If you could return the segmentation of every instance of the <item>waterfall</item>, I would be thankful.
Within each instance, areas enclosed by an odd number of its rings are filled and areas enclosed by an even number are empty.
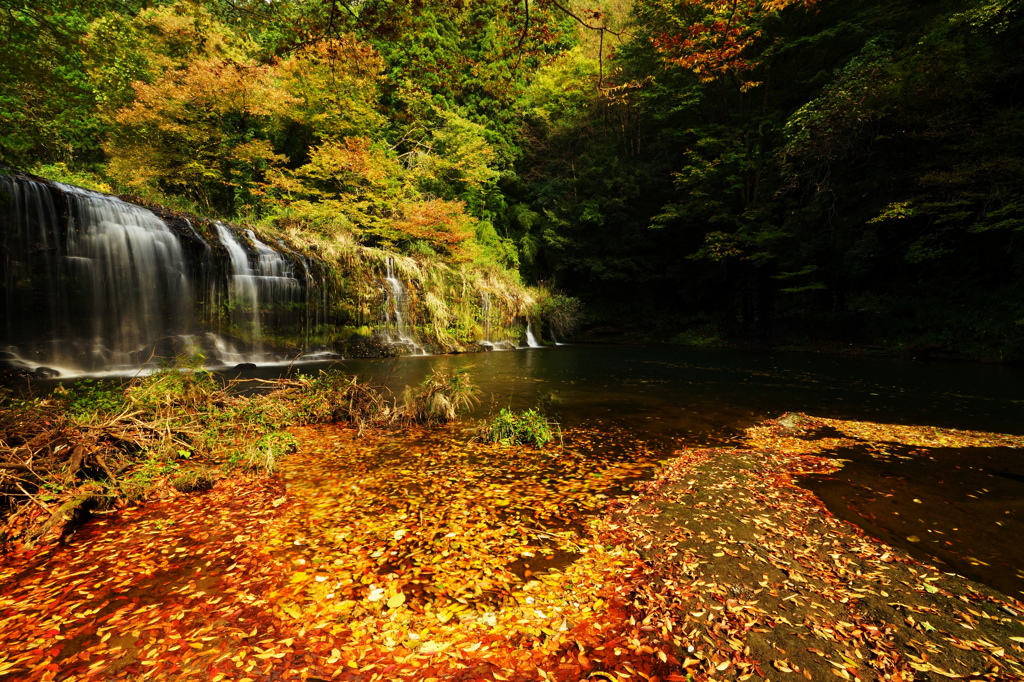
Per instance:
[[[484,331],[484,340],[477,341],[480,345],[493,350],[511,350],[516,346],[507,340],[494,340],[492,334],[493,323],[492,322],[492,305],[490,292],[486,291],[480,291],[481,307],[481,315]]]
[[[247,251],[238,233],[218,221],[216,227],[219,239],[227,251],[231,270],[228,288],[228,304],[231,336],[243,339],[250,348],[248,353],[240,355],[231,344],[225,344],[216,350],[228,361],[264,362],[282,359],[265,351],[264,332],[268,322],[282,326],[294,321],[289,314],[303,299],[301,286],[293,271],[293,262],[282,254],[259,240],[251,230],[244,232],[252,251]]]
[[[249,257],[239,241],[236,234],[221,222],[216,222],[216,228],[220,242],[227,252],[231,268],[228,290],[228,305],[232,325],[238,330],[256,340],[258,345],[260,336],[259,297],[256,277],[249,263]]]
[[[322,359],[326,354],[309,355],[312,325],[327,325],[327,290],[317,284],[305,260],[283,247],[280,251],[260,241],[251,230],[242,234],[222,223],[208,224],[208,242],[190,221],[170,213],[163,219],[153,211],[105,194],[16,175],[0,175],[0,306],[0,378],[11,373],[36,376],[134,372],[184,351],[201,351],[216,364],[228,365],[296,359]]]
[[[327,321],[328,299],[328,287],[321,285],[310,268],[310,263],[306,258],[291,250],[287,244],[279,239],[277,243],[282,252],[287,252],[302,269],[303,278],[306,283],[306,314],[302,321],[303,348],[310,349],[313,343],[312,337],[316,330]],[[312,353],[308,352],[300,356],[300,360],[319,360],[339,357],[334,352],[320,350]]]
[[[388,256],[385,267],[386,298],[384,309],[384,329],[381,338],[390,345],[407,349],[410,355],[425,355],[424,349],[418,344],[412,336],[406,320],[408,309],[408,301],[404,286],[399,278],[394,274],[394,259]]]
[[[40,182],[3,177],[0,186],[5,198],[4,280],[6,315],[4,342],[10,355],[17,355],[30,364],[47,365],[65,371],[127,370],[140,367],[159,356],[173,353],[176,337],[186,331],[191,317],[192,290],[184,255],[177,237],[155,213],[113,197],[67,185],[54,184],[62,193],[65,204],[60,211],[54,201],[54,190]]]
[[[527,318],[527,325],[525,334],[526,336],[526,343],[529,348],[539,348],[544,347],[537,340],[533,332],[532,326],[532,322]]]
[[[479,342],[481,345],[493,348],[493,342],[491,336],[491,329],[492,325],[491,318],[491,306],[490,293],[486,291],[480,291],[481,305],[481,312],[484,329],[484,339]]]

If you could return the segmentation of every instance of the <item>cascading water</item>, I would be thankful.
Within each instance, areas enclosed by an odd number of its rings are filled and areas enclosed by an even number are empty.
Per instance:
[[[310,320],[328,326],[326,295],[317,287],[304,260],[292,252],[275,250],[248,231],[244,238],[225,225],[215,224],[209,232],[224,248],[213,248],[188,220],[170,214],[166,220],[150,210],[104,194],[16,175],[0,175],[0,306],[0,379],[9,374],[38,376],[136,371],[185,351],[200,351],[216,364],[256,363],[301,356],[310,350]]]
[[[513,344],[506,340],[495,341],[492,336],[492,313],[491,294],[487,291],[480,291],[481,307],[481,316],[483,324],[485,338],[477,343],[493,350],[508,350],[516,348]]]
[[[150,210],[111,196],[18,173],[0,174],[0,382],[18,376],[130,373],[156,365],[182,352],[202,353],[214,365],[301,361],[336,357],[331,350],[354,348],[359,355],[379,353],[379,346],[367,344],[362,328],[374,322],[373,310],[356,297],[359,290],[337,276],[346,269],[297,253],[282,241],[271,247],[254,233],[156,208]],[[405,354],[426,354],[413,330],[410,292],[396,271],[396,261],[388,257],[383,266],[383,309],[377,337]],[[499,318],[491,292],[481,292],[483,346],[514,348],[513,341],[492,338],[513,313],[504,309]],[[527,344],[540,347],[528,323]]]
[[[387,344],[406,349],[411,355],[425,355],[424,349],[413,338],[406,319],[408,308],[407,297],[404,286],[399,278],[395,275],[393,258],[388,257],[386,261],[385,269],[386,297],[384,309],[384,329],[381,337]]]
[[[293,251],[281,239],[276,242],[281,251],[290,254],[296,263],[301,266],[303,278],[306,283],[306,304],[305,308],[307,313],[302,321],[302,329],[303,347],[307,349],[311,348],[313,344],[313,335],[317,329],[327,324],[327,311],[329,307],[328,292],[328,287],[321,285],[311,270],[310,263],[306,258]],[[300,356],[299,360],[324,360],[340,357],[335,353],[324,350],[319,350],[312,352],[307,352]]]
[[[2,177],[0,187],[5,197],[4,216],[7,226],[29,226],[28,231],[6,230],[4,236],[5,342],[9,356],[19,356],[31,364],[46,365],[65,371],[121,370],[141,367],[157,356],[174,353],[176,338],[186,332],[191,316],[192,291],[183,250],[174,233],[153,212],[115,198],[68,185],[57,185],[66,203],[59,210],[54,201],[54,190],[39,182]]]
[[[491,306],[490,293],[485,291],[480,292],[481,304],[481,310],[484,329],[484,340],[480,341],[480,345],[485,345],[489,347],[493,347],[493,342],[491,336]]]
[[[539,348],[544,347],[537,340],[533,332],[532,323],[528,318],[527,323],[526,331],[525,333],[527,346],[530,348]]]
[[[225,365],[235,362],[265,362],[280,359],[275,355],[266,353],[264,338],[265,321],[285,323],[289,312],[302,302],[302,288],[293,271],[293,263],[279,252],[259,240],[251,230],[245,233],[253,252],[247,251],[237,233],[219,221],[216,225],[219,240],[227,251],[231,268],[228,289],[228,306],[230,313],[230,337],[243,339],[250,348],[244,353],[239,353],[233,344],[224,340],[218,350]]]

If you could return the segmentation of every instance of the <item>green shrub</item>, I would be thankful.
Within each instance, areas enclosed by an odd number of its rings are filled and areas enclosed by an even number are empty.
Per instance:
[[[67,416],[75,422],[86,424],[97,423],[114,416],[125,409],[128,403],[124,389],[121,385],[107,381],[85,379],[75,383],[73,386],[62,391],[67,402]]]
[[[583,306],[581,301],[575,298],[558,293],[553,293],[543,298],[538,305],[538,312],[546,327],[558,337],[563,339],[571,336],[578,327],[583,317]]]
[[[670,342],[674,344],[695,347],[713,347],[721,345],[721,340],[719,336],[717,328],[714,324],[708,323],[692,327],[682,332],[671,338]]]
[[[505,444],[521,443],[530,444],[541,447],[561,436],[559,425],[545,416],[541,411],[532,408],[518,413],[506,408],[502,408],[498,415],[491,420],[486,434],[489,441]]]

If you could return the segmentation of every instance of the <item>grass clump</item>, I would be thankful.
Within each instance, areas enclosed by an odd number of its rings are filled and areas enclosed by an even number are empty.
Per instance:
[[[277,469],[281,460],[286,456],[296,451],[299,444],[291,434],[281,431],[274,431],[263,436],[249,447],[235,452],[229,457],[227,464],[228,469],[239,467],[247,472],[273,474]]]
[[[492,442],[508,445],[517,443],[542,447],[556,439],[561,437],[561,431],[559,425],[545,415],[539,409],[531,408],[520,412],[516,412],[508,408],[502,408],[497,416],[493,417],[487,427],[485,433],[486,439]]]
[[[398,421],[406,423],[418,423],[430,426],[450,422],[456,419],[460,412],[470,409],[479,403],[480,390],[471,380],[468,374],[462,370],[453,372],[442,370],[435,370],[417,388],[407,387],[400,405],[397,409]]]
[[[209,490],[214,486],[221,476],[221,473],[217,468],[203,466],[196,468],[192,468],[177,474],[172,477],[169,482],[172,487],[182,493],[201,492]]]

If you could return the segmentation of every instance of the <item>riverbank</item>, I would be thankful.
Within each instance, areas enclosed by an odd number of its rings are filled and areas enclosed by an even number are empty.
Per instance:
[[[675,621],[684,668],[696,679],[785,679],[800,676],[809,679],[972,679],[1017,680],[1024,678],[1024,604],[988,587],[936,569],[836,518],[817,497],[797,484],[800,477],[835,471],[842,463],[819,455],[824,445],[813,438],[822,421],[793,417],[748,430],[748,448],[686,450],[660,472],[658,479],[646,485],[640,498],[620,507],[614,516],[623,541],[637,548],[646,568],[636,590],[642,609],[653,621]],[[933,438],[951,435],[932,429]]]
[[[364,431],[332,424],[289,429],[299,450],[282,461],[276,477],[240,476],[220,481],[209,493],[177,493],[88,522],[69,544],[13,551],[0,561],[0,680],[376,680],[659,680],[761,679],[1012,680],[1023,678],[1024,605],[984,586],[936,571],[838,519],[798,482],[799,476],[835,470],[839,463],[815,452],[839,437],[814,418],[790,416],[749,429],[744,446],[669,450],[637,441],[635,432],[607,427],[567,429],[564,447],[542,449],[475,442],[459,426]],[[879,427],[860,437],[913,437],[879,425],[832,421],[830,430]],[[931,437],[949,438],[954,432],[934,429]]]
[[[72,546],[13,552],[0,563],[0,679],[295,680],[487,679],[492,680],[582,679],[604,671],[661,668],[669,645],[654,650],[627,597],[635,561],[629,549],[605,541],[592,524],[609,499],[655,469],[657,455],[623,432],[574,430],[567,449],[545,450],[467,442],[463,433],[448,429],[357,432],[345,426],[292,428],[301,448],[282,463],[280,478],[228,479],[203,496],[174,495],[85,526]]]

